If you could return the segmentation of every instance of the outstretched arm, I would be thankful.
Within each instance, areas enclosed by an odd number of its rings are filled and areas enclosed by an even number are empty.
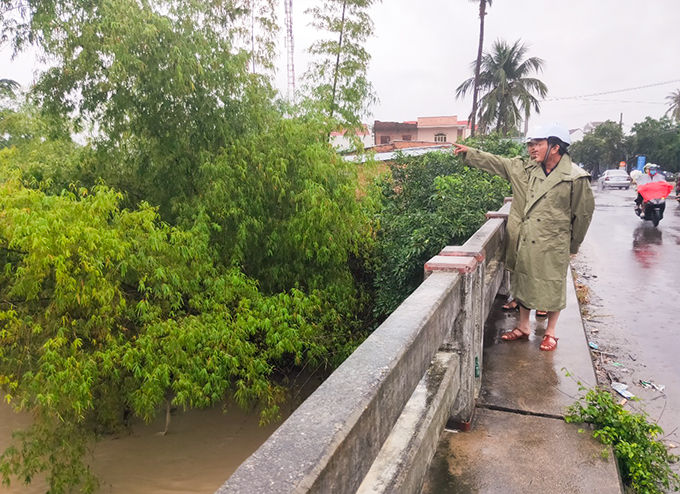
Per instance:
[[[453,149],[455,154],[462,156],[465,165],[483,170],[493,175],[497,175],[512,182],[511,176],[513,167],[514,169],[521,165],[518,159],[510,159],[485,152],[463,145],[453,143]],[[515,182],[512,187],[516,187]]]

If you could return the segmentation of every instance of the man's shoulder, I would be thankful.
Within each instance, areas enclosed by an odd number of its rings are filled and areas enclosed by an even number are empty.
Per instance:
[[[576,180],[580,178],[586,178],[590,179],[591,178],[591,174],[589,172],[582,168],[572,162],[571,167],[571,178],[572,180]]]

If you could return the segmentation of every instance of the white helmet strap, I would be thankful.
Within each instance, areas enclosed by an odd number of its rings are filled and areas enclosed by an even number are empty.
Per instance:
[[[556,146],[560,147],[559,146],[558,144],[552,144],[551,146],[549,139],[547,140],[548,146],[543,158],[539,163],[539,164],[544,165],[546,164],[550,153],[551,149]]]

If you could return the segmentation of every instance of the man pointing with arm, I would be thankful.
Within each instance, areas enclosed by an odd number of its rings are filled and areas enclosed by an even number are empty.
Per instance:
[[[454,153],[462,155],[465,164],[502,177],[510,182],[513,190],[513,200],[507,226],[508,240],[506,255],[506,267],[512,273],[511,293],[520,306],[519,324],[515,329],[502,335],[502,339],[509,341],[528,338],[530,331],[529,318],[531,309],[548,312],[548,324],[540,346],[541,350],[552,351],[557,347],[556,326],[560,311],[566,307],[566,281],[570,254],[575,254],[584,238],[594,211],[594,200],[590,182],[590,175],[572,162],[567,150],[571,140],[567,129],[556,123],[544,127],[527,139],[530,160],[505,158],[454,143]]]

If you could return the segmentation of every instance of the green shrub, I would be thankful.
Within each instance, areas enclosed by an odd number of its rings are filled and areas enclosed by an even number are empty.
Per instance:
[[[621,404],[616,403],[612,394],[604,389],[599,388],[588,390],[587,394],[569,408],[568,414],[565,418],[566,422],[587,423],[592,424],[594,428],[593,436],[613,447],[624,483],[638,494],[663,494],[664,490],[671,488],[676,491],[680,488],[680,476],[671,470],[670,464],[677,461],[678,457],[669,453],[667,447],[657,438],[664,432],[658,424],[651,423],[646,413],[635,413],[625,410]]]
[[[493,133],[488,135],[479,135],[467,139],[463,141],[465,145],[504,157],[528,156],[526,148],[523,144],[515,140],[509,139],[504,137],[498,133]]]
[[[391,179],[383,182],[382,193],[384,208],[377,219],[378,235],[376,277],[376,316],[384,317],[390,314],[423,280],[423,264],[447,245],[463,244],[486,220],[485,213],[499,208],[510,191],[508,183],[502,179],[462,165],[461,159],[450,153],[434,152],[415,157],[399,156],[390,166],[392,174]]]

